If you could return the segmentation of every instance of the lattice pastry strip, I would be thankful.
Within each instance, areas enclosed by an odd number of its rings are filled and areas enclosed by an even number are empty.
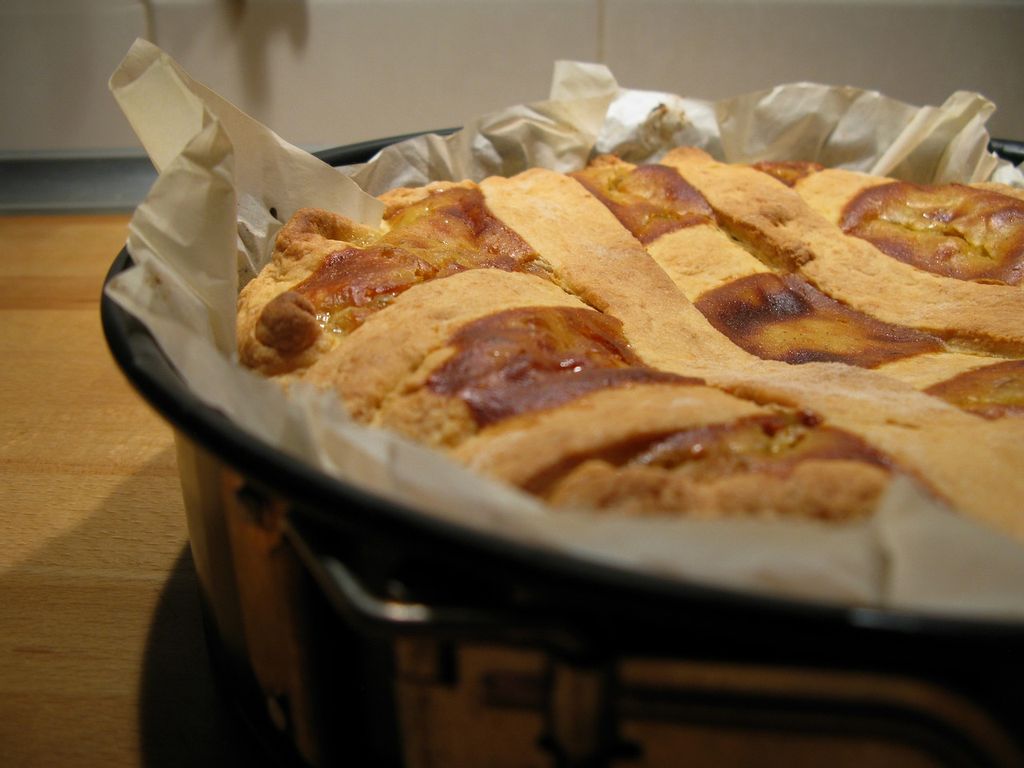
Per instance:
[[[844,170],[817,167],[791,180],[792,186],[808,205],[849,235],[865,240],[890,257],[947,277],[996,285],[1013,285],[1024,290],[1024,191],[1000,184],[921,186]],[[908,360],[888,371],[964,408],[991,418],[1024,412],[1024,360],[981,361],[973,365],[967,357],[960,366],[944,356],[937,360]]]
[[[973,479],[932,478],[949,473],[951,463],[932,449],[946,434],[963,433],[967,421],[982,422],[902,386],[879,386],[877,374],[837,365],[811,376],[811,368],[759,360],[718,334],[602,203],[571,178],[547,171],[531,171],[514,178],[389,192],[387,222],[380,232],[358,228],[337,215],[304,211],[281,232],[273,262],[240,296],[239,345],[242,361],[268,374],[336,389],[357,420],[390,428],[448,451],[453,457],[559,505],[581,505],[640,513],[793,514],[845,519],[870,509],[894,467],[908,473],[960,507],[1012,529],[1016,522],[1004,507],[984,505],[976,486],[1005,474],[1006,440],[997,433],[961,465]],[[877,399],[867,411],[855,400],[873,387]],[[274,303],[289,304],[303,316],[291,319]],[[1024,495],[1010,483],[1011,497]]]
[[[929,272],[888,256],[864,239],[847,235],[811,207],[797,193],[769,175],[749,167],[719,163],[701,151],[689,148],[672,150],[661,161],[679,171],[685,180],[697,189],[733,234],[761,252],[775,253],[775,266],[798,274],[828,296],[880,320],[938,336],[962,349],[1015,356],[1024,355],[1024,292],[1016,286],[965,281]]]
[[[1024,433],[969,416],[884,375],[848,366],[812,364],[796,366],[758,358],[749,354],[720,354],[721,344],[704,342],[699,355],[692,354],[691,336],[711,329],[680,307],[690,303],[679,293],[656,291],[642,280],[620,274],[614,279],[625,295],[621,302],[639,316],[648,311],[659,320],[646,327],[638,318],[632,325],[631,342],[662,369],[701,376],[711,384],[756,400],[812,409],[830,424],[859,435],[906,466],[916,468],[959,507],[1004,525],[1019,526],[1019,502],[1024,486],[1012,468],[1020,463],[1020,440]],[[566,177],[548,171],[534,171],[499,183],[511,202],[502,207],[488,190],[488,202],[505,222],[554,262],[559,258],[553,254],[564,246],[573,249],[579,268],[594,272],[589,281],[601,282],[608,250],[600,245],[611,237],[616,216],[595,197],[582,198],[583,184],[574,189]],[[986,443],[981,454],[949,450],[967,433]],[[614,258],[621,259],[630,246],[615,237]],[[996,484],[991,491],[979,494],[977,482],[983,477]],[[643,246],[634,238],[633,251]],[[664,327],[678,329],[665,334]],[[720,343],[726,337],[714,334]]]
[[[873,319],[825,296],[801,277],[798,264],[766,236],[742,239],[743,232],[731,232],[728,217],[718,217],[711,205],[670,166],[637,167],[606,157],[575,176],[616,214],[720,331],[749,351],[761,357],[795,363],[831,360],[877,369],[941,396],[952,390],[943,383],[953,377],[960,377],[954,402],[989,417],[1016,410],[1024,387],[1024,364],[1000,360],[998,379],[977,370],[994,365],[992,356],[952,352],[938,337]],[[786,163],[754,166],[799,189],[818,180],[836,176],[848,189],[836,194],[843,184],[818,184],[817,208],[837,220],[841,215],[836,199],[848,199],[867,183],[889,183],[845,172],[827,171],[809,164]]]

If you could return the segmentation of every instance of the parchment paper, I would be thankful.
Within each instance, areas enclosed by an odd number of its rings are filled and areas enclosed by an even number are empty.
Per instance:
[[[515,173],[535,164],[563,171],[580,168],[592,153],[614,151],[634,162],[655,159],[673,145],[694,144],[725,160],[804,159],[922,181],[998,179],[1024,187],[1021,171],[989,155],[984,123],[995,107],[978,94],[955,93],[941,106],[916,108],[865,90],[800,83],[713,103],[662,93],[622,89],[603,66],[564,62],[556,65],[550,99],[478,117],[451,137],[426,136],[386,149],[369,164],[339,172],[287,142],[184,73],[176,63],[149,42],[137,41],[111,79],[111,88],[161,174],[131,221],[127,246],[137,265],[110,283],[107,295],[142,321],[196,394],[254,436],[353,484],[453,522],[578,557],[736,589],[856,605],[899,608],[981,619],[1024,620],[1024,546],[940,506],[908,481],[896,480],[868,522],[837,526],[804,521],[641,519],[582,511],[551,511],[525,494],[473,474],[442,455],[387,432],[354,424],[334,396],[297,384],[289,392],[239,366],[234,349],[235,300],[239,286],[267,261],[280,223],[303,205],[330,208],[372,226],[378,222],[382,206],[370,196],[393,186]]]

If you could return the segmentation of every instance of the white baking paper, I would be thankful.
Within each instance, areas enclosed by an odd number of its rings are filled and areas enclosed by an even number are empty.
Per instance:
[[[987,154],[984,122],[994,107],[979,95],[956,93],[942,106],[917,108],[865,90],[798,83],[715,103],[661,93],[621,89],[602,65],[558,63],[549,99],[482,116],[451,137],[426,136],[386,149],[371,163],[341,173],[291,145],[188,76],[167,55],[148,42],[137,41],[111,79],[112,90],[161,174],[131,222],[128,247],[137,265],[108,284],[108,295],[144,323],[195,393],[253,435],[352,484],[459,525],[585,559],[738,590],[861,606],[889,607],[970,618],[1024,620],[1024,546],[947,510],[906,481],[894,483],[871,520],[839,526],[806,521],[643,519],[581,511],[552,511],[523,493],[482,478],[433,451],[389,433],[355,424],[333,395],[294,384],[286,397],[278,385],[239,366],[234,351],[233,333],[237,287],[268,260],[279,224],[303,205],[329,208],[371,225],[379,220],[381,205],[370,196],[393,186],[514,173],[534,165],[569,171],[582,166],[593,153],[615,151],[631,161],[651,160],[676,144],[695,144],[726,160],[803,159],[924,181],[998,179],[1024,187],[1021,171]]]

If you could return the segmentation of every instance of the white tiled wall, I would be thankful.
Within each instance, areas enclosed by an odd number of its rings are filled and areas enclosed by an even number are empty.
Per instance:
[[[137,141],[106,89],[107,79],[135,38],[146,33],[146,13],[140,0],[0,0],[0,103],[3,111],[0,120],[0,150],[70,150],[138,147]]]
[[[767,88],[779,83],[805,80],[875,89],[913,104],[937,104],[957,89],[982,92],[1000,107],[989,130],[1006,138],[1024,138],[1024,0],[793,0],[606,0],[603,57],[622,85],[674,91],[701,98],[715,98]]]
[[[956,89],[980,90],[1001,106],[990,125],[993,135],[1024,138],[1024,0],[45,0],[1,0],[0,5],[0,101],[5,107],[0,126],[0,151],[87,151],[129,150],[139,146],[106,90],[106,80],[135,36],[148,37],[177,58],[188,71],[297,144],[315,147],[456,124],[472,115],[507,104],[545,98],[556,58],[606,62],[625,86],[670,90],[696,97],[721,97],[799,79],[872,87],[914,103],[938,103]]]
[[[305,2],[210,2],[206,0],[152,0],[154,41],[176,57],[187,70],[291,140],[301,145],[323,145],[456,125],[480,112],[547,97],[554,59],[594,60],[598,53],[599,18],[597,0],[309,0]]]

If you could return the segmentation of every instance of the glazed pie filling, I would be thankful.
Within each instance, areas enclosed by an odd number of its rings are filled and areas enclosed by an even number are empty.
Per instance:
[[[1014,360],[990,365],[969,371],[929,387],[927,392],[965,410],[987,418],[999,418],[1005,416],[1024,417],[1024,361]]]
[[[738,278],[700,295],[694,303],[716,329],[740,347],[761,358],[792,363],[837,362],[871,369],[910,356],[943,351],[946,345],[936,336],[879,320],[836,301],[799,276],[777,269]],[[926,187],[900,182],[873,187],[859,194],[846,207],[842,222],[843,231],[874,243],[883,253],[927,270],[963,279],[983,277],[1016,284],[1024,268],[1024,202],[1004,195],[957,185]],[[608,207],[620,222],[644,244],[685,226],[711,225],[737,241],[742,235],[730,231],[728,220],[716,216],[709,203],[675,169],[662,166],[639,166],[607,161],[572,175]],[[957,392],[968,384],[937,384],[924,390],[977,414],[1015,415],[1024,405],[1020,386],[1007,384],[1004,364],[996,364],[990,376],[981,370],[956,376],[972,383],[971,397],[943,393]],[[760,162],[750,166],[790,186],[824,167],[810,162]],[[746,242],[750,254],[769,267],[784,262],[778,254]],[[653,228],[648,221],[674,221],[676,226]]]
[[[368,316],[386,307],[395,297],[415,285],[469,269],[491,268],[545,275],[549,274],[529,245],[489,213],[479,189],[453,188],[427,195],[423,200],[388,213],[389,230],[368,244],[345,244],[330,252],[310,276],[266,305],[257,332],[262,332],[264,343],[287,353],[305,349],[314,342],[320,329],[346,334],[363,324]],[[293,319],[282,328],[282,315]]]
[[[823,170],[824,166],[818,163],[802,161],[764,161],[751,164],[752,168],[772,176],[792,188],[797,182],[813,173]]]
[[[888,479],[892,461],[855,436],[838,429],[822,426],[812,414],[778,413],[656,435],[644,435],[588,453],[566,456],[564,461],[529,479],[523,487],[557,505],[624,510],[642,514],[674,513],[684,509],[706,515],[727,512],[757,514],[769,509],[777,514],[836,520],[862,517],[874,506]],[[841,491],[823,483],[810,488],[799,473],[815,461],[819,481],[833,467],[841,473]]]
[[[387,215],[380,231],[368,230],[326,211],[303,211],[281,232],[272,265],[240,295],[239,345],[242,361],[268,374],[300,378],[313,369],[348,402],[360,401],[359,418],[441,447],[458,459],[557,505],[641,514],[792,515],[833,520],[859,518],[873,509],[895,469],[956,504],[959,485],[931,481],[927,457],[935,441],[924,437],[930,407],[953,432],[967,422],[994,425],[1024,414],[1024,361],[953,350],[938,334],[880,319],[831,295],[807,275],[830,255],[799,236],[801,216],[822,232],[829,226],[801,203],[793,186],[823,169],[814,163],[761,163],[734,172],[772,179],[746,211],[730,185],[732,169],[694,153],[639,167],[608,157],[569,177],[534,171],[509,181],[523,186],[523,206],[504,196],[501,219],[487,203],[487,187],[466,183],[386,193]],[[899,183],[870,186],[849,201],[834,241],[851,235],[871,242],[888,258],[961,279],[1017,283],[1022,269],[1024,202],[967,187],[925,188]],[[754,377],[779,374],[773,365],[836,364],[906,376],[918,389],[879,383],[890,417],[868,413],[865,435],[878,436],[887,447],[911,445],[901,458],[861,434],[844,406],[836,406],[839,423],[770,387],[718,384],[687,372],[685,333],[718,337],[695,368],[721,371],[714,350],[739,349],[729,357]],[[667,335],[643,314],[621,321],[603,295],[630,296],[631,308],[679,307],[683,336]],[[421,307],[402,316],[407,349],[383,346],[395,306]],[[572,243],[608,228],[609,212],[628,235],[580,250]],[[616,268],[614,282],[602,277],[602,265],[635,264],[638,289],[632,289],[629,269]],[[639,340],[670,365],[652,365],[638,349]],[[371,367],[330,378],[332,369],[346,370],[346,359]],[[731,267],[715,272],[716,255],[728,251]],[[898,397],[911,402],[908,432]],[[527,241],[543,232],[543,249]],[[388,376],[373,373],[375,356]],[[471,282],[459,277],[471,271],[481,276]]]
[[[781,275],[761,273],[736,280],[702,295],[695,304],[715,328],[741,347],[761,358],[796,364],[811,362],[838,362],[872,369],[886,362],[922,353],[940,351],[944,347],[939,339],[917,331],[882,322],[842,305],[791,274]]]
[[[647,244],[668,233],[685,227],[715,222],[714,213],[707,201],[673,169],[659,165],[644,165],[629,170],[621,164],[594,165],[583,171],[572,174],[583,186],[608,207],[624,226],[642,243]]]
[[[1024,277],[1024,201],[997,193],[954,184],[943,186],[922,186],[900,181],[867,189],[850,202],[844,211],[841,224],[844,231],[871,243],[880,250],[894,258],[930,272],[964,280],[989,280],[1017,286]]]
[[[705,492],[724,481],[741,476],[755,478],[762,494],[766,485],[780,488],[767,496],[776,512],[835,519],[862,516],[881,494],[893,461],[855,436],[823,424],[813,413],[778,410],[766,414],[674,431],[638,434],[579,453],[571,453],[523,481],[521,487],[558,505],[633,509],[638,512],[669,512],[678,505],[706,509],[720,508],[722,500]],[[586,395],[610,389],[661,383],[667,401],[679,387],[697,387],[704,382],[649,368],[633,352],[615,320],[593,310],[545,307],[501,312],[466,325],[449,341],[456,351],[427,379],[430,390],[465,401],[480,428],[495,426],[508,419],[556,407]],[[859,464],[861,471],[844,477],[848,498],[796,496],[794,505],[782,489],[793,492],[794,476],[803,462]],[[754,499],[745,500],[750,513],[762,511]]]
[[[659,371],[645,365],[633,351],[623,335],[619,321],[593,310],[558,307],[508,310],[470,323],[458,331],[449,343],[457,350],[442,366],[430,375],[428,385],[433,392],[457,397],[464,401],[481,427],[519,414],[555,407],[592,391],[638,383],[702,384],[702,380]]]

